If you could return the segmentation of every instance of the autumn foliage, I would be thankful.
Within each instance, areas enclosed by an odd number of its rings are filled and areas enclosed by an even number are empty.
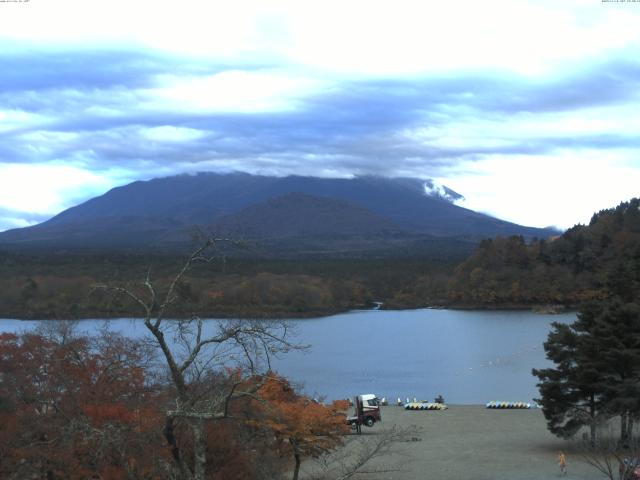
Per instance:
[[[60,339],[31,334],[20,335],[2,334],[0,340],[0,477],[9,479],[48,478],[82,479],[87,478],[115,479],[128,478],[152,478],[156,460],[166,455],[158,436],[160,416],[154,399],[159,395],[145,380],[142,351],[131,341],[115,334],[106,334],[95,341],[80,337]]]
[[[172,406],[172,388],[158,372],[152,353],[144,344],[107,331],[95,338],[49,334],[0,334],[0,478],[11,480],[40,479],[152,480],[170,478],[171,450],[166,437],[166,413]],[[295,392],[286,379],[271,374],[250,379],[262,385],[255,398],[242,400],[230,406],[230,419],[206,423],[207,479],[236,479],[275,478],[292,467],[292,460],[323,453],[338,445],[347,429],[343,412],[346,406],[340,403],[325,406]],[[187,422],[178,422],[173,432],[184,456],[194,456]],[[217,374],[232,381],[237,372],[225,371]]]
[[[329,451],[342,443],[343,435],[349,431],[344,411],[349,407],[346,401],[337,401],[328,406],[296,393],[287,380],[277,376],[272,376],[263,386],[259,392],[261,397],[265,402],[259,406],[263,413],[263,425],[274,433],[278,450],[285,455],[289,455],[294,458],[294,480],[297,476],[302,457],[311,456],[318,456]]]

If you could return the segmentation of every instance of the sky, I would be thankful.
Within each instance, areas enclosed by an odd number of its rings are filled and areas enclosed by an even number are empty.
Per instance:
[[[184,173],[243,171],[256,174],[349,177],[368,174],[433,179],[465,196],[460,205],[523,225],[568,227],[588,221],[593,213],[640,195],[640,1],[572,0],[500,0],[439,2],[424,0],[361,0],[150,1],[0,0],[0,231],[38,223],[67,208],[131,181]]]

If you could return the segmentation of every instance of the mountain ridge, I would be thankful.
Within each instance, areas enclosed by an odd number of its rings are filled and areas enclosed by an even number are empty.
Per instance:
[[[257,242],[278,239],[287,240],[288,248],[296,250],[294,239],[313,239],[318,236],[324,237],[329,251],[336,251],[330,244],[337,238],[350,237],[347,250],[352,252],[404,248],[419,239],[447,238],[452,237],[472,242],[498,235],[521,235],[527,238],[546,237],[558,233],[552,230],[521,226],[461,207],[452,203],[462,195],[430,180],[368,176],[341,179],[295,176],[273,177],[236,173],[226,174],[202,173],[195,175],[182,175],[132,182],[68,209],[38,225],[0,233],[0,246],[12,248],[105,248],[109,249],[182,248],[187,245],[194,229],[209,231],[239,232]],[[380,243],[380,248],[374,248],[375,241]]]

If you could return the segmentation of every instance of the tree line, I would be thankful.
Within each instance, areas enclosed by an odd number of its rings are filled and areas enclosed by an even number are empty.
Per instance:
[[[384,301],[384,308],[417,308],[431,306],[478,308],[529,308],[545,305],[576,308],[586,301],[599,299],[606,293],[605,281],[617,261],[635,256],[640,248],[640,228],[639,199],[633,199],[616,207],[595,213],[588,225],[577,225],[557,238],[526,241],[519,236],[484,239],[467,259],[443,254],[443,258],[296,259],[251,259],[230,255],[216,267],[188,273],[179,286],[180,295],[186,301],[174,304],[172,314],[184,317],[194,314],[209,317],[269,317],[316,316],[369,306],[373,300]],[[104,296],[91,294],[91,285],[104,279],[133,284],[150,266],[154,277],[169,281],[172,271],[181,264],[178,257],[125,254],[78,254],[34,255],[0,252],[0,316],[22,318],[62,318],[115,317],[125,315],[131,305],[122,299],[106,301]]]
[[[187,317],[193,314],[205,317],[275,318],[325,315],[356,308],[369,308],[372,301],[389,299],[412,284],[425,272],[443,272],[452,268],[453,262],[428,259],[381,259],[301,260],[297,261],[248,259],[229,257],[223,262],[188,272],[178,286],[180,300],[171,306],[173,316]],[[119,255],[54,255],[30,256],[0,252],[0,317],[54,319],[126,317],[132,305],[126,298],[114,299],[92,289],[93,284],[107,280],[133,286],[149,269],[157,281],[169,283],[173,271],[180,267],[180,258],[167,256]]]
[[[484,240],[469,258],[457,266],[441,290],[445,303],[456,305],[499,306],[525,306],[551,304],[576,307],[587,301],[601,298],[609,292],[606,283],[620,263],[633,260],[640,253],[640,199],[633,199],[614,208],[603,210],[593,215],[589,225],[576,225],[557,238],[536,240],[528,243],[521,237],[498,238]]]

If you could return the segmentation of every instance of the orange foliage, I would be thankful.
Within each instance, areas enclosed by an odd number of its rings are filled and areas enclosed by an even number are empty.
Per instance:
[[[347,406],[345,401],[339,401],[327,406],[302,395],[297,394],[286,379],[272,375],[258,393],[268,403],[261,406],[264,416],[262,420],[264,426],[273,431],[281,451],[290,453],[295,449],[302,455],[315,455],[328,451],[341,443],[344,434],[349,431],[344,412]]]
[[[94,426],[101,427],[108,423],[116,422],[133,423],[136,419],[136,413],[122,403],[106,403],[105,402],[98,404],[89,404],[82,407],[83,412]]]
[[[152,480],[163,478],[159,465],[172,463],[171,451],[163,434],[165,411],[171,404],[171,394],[166,385],[149,384],[145,374],[144,349],[134,341],[106,332],[98,338],[71,337],[63,340],[34,334],[0,334],[0,478],[38,478],[80,480],[95,478],[113,480],[126,478]],[[326,406],[296,393],[287,380],[270,375],[258,393],[262,400],[244,396],[228,405],[235,420],[208,423],[206,427],[207,449],[207,478],[240,480],[256,478],[272,478],[279,475],[286,458],[293,455],[298,466],[301,457],[320,454],[340,444],[343,434],[349,430],[344,418],[345,401]],[[193,441],[186,423],[178,422],[175,433],[185,459],[193,456]],[[252,377],[244,383],[242,371],[228,368],[221,376],[231,382],[240,382],[239,390],[256,385],[261,377]]]
[[[106,334],[95,343],[79,336],[62,340],[30,334],[18,335],[2,334],[0,340],[0,478],[18,478],[87,479],[156,478],[154,461],[166,454],[161,432],[162,418],[153,401],[158,395],[146,385],[143,369],[138,365],[142,359],[134,342],[112,334]]]

